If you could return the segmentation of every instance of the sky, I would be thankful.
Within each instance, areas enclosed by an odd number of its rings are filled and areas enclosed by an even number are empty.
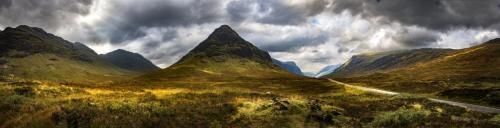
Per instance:
[[[207,37],[216,28],[224,24],[229,25],[245,39],[262,49],[268,51],[272,57],[284,61],[295,61],[304,72],[315,72],[328,65],[345,63],[352,55],[364,53],[406,49],[427,48],[452,48],[456,49],[470,47],[491,39],[499,37],[500,25],[500,0],[139,0],[0,0],[0,28],[15,27],[22,24],[41,28],[73,42],[80,42],[90,46],[97,52],[102,54],[118,49],[123,49],[141,54],[159,66],[164,68],[174,63]]]

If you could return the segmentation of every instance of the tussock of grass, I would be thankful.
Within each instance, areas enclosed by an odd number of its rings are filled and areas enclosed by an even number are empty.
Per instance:
[[[395,111],[385,112],[380,113],[375,116],[374,120],[371,124],[372,126],[379,127],[407,127],[418,126],[418,125],[422,126],[422,124],[418,124],[423,122],[421,121],[431,114],[431,112],[427,110],[411,108],[410,109],[406,108],[401,108]]]
[[[500,125],[500,114],[498,115],[497,115],[490,119],[490,121],[496,124]]]

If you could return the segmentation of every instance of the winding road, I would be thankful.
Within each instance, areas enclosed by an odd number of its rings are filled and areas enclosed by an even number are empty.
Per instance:
[[[456,102],[447,100],[438,99],[432,98],[427,98],[431,101],[446,104],[454,106],[462,107],[470,110],[485,113],[491,113],[500,114],[500,109],[496,108],[483,106],[465,103]],[[369,92],[387,95],[397,95],[401,93],[389,91],[372,88],[366,87],[356,86],[348,84],[330,79],[327,79],[331,82],[342,85],[348,87],[357,89]]]

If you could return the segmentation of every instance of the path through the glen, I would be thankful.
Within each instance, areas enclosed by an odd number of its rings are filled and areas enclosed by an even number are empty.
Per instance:
[[[449,105],[461,107],[471,110],[486,113],[491,113],[500,114],[500,109],[496,108],[478,105],[471,104],[458,102],[446,100],[432,98],[428,98],[430,101],[447,104]],[[396,92],[388,91],[374,88],[364,87],[352,85],[345,83],[337,81],[331,79],[327,79],[331,82],[342,85],[348,87],[357,89],[369,92],[387,95],[397,95],[401,93]]]

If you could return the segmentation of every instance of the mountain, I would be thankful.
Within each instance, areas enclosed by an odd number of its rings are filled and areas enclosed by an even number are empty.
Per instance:
[[[420,80],[425,81],[436,81],[459,82],[478,82],[476,81],[487,82],[489,81],[494,82],[500,81],[500,69],[498,65],[500,64],[500,39],[494,39],[477,46],[453,51],[426,62],[392,71],[384,73],[385,74],[398,77],[394,77],[383,79],[384,80],[393,80],[397,79],[403,81],[416,81]]]
[[[273,59],[273,63],[288,71],[289,72],[294,73],[294,74],[303,76],[304,75],[300,68],[297,66],[295,62],[291,61],[283,62],[279,60],[275,59]]]
[[[449,53],[455,51],[451,49],[442,49],[426,48],[421,49],[405,50],[383,52],[362,54],[353,56],[352,58],[345,63],[330,74],[324,77],[351,77],[358,76],[367,75],[379,72],[385,72],[390,71],[396,69],[427,62],[432,60],[443,56]]]
[[[226,25],[223,25],[218,28],[206,39],[184,56],[177,62],[168,68],[145,75],[138,79],[147,79],[155,81],[220,81],[229,80],[268,79],[278,79],[286,77],[295,77],[295,75],[291,74],[273,63],[272,59],[268,53],[258,48],[249,42],[240,37],[236,32]]]
[[[22,25],[15,28],[8,27],[4,31],[0,32],[0,60],[3,61],[0,65],[0,76],[12,76],[17,79],[25,79],[46,80],[60,82],[100,82],[123,78],[135,75],[135,73],[117,67],[102,59],[98,54],[88,47],[81,43],[73,43],[47,32],[40,28],[25,26],[27,25]]]
[[[314,72],[303,72],[304,76],[311,77],[315,77],[316,73]]]
[[[314,73],[313,77],[318,78],[319,78],[332,73],[333,72],[342,65],[339,64],[337,65],[329,65],[323,68],[315,74]]]
[[[145,58],[141,55],[137,53],[133,53],[125,50],[120,49],[104,54],[100,55],[109,62],[121,68],[133,71],[147,73],[145,72],[150,72],[161,69],[152,63],[152,62]]]
[[[39,53],[46,53],[55,54],[76,60],[91,62],[99,58],[95,52],[86,46],[80,43],[72,43],[54,35],[46,32],[42,28],[30,27],[25,25],[21,25],[15,28],[8,27],[0,33],[0,45],[3,47],[0,47],[0,56],[5,57],[24,57]]]
[[[344,82],[363,84],[367,86],[372,86],[394,91],[403,92],[427,94],[439,96],[461,101],[472,102],[482,104],[500,106],[498,94],[500,90],[500,39],[494,39],[484,43],[473,47],[451,51],[438,57],[428,61],[413,65],[396,69],[391,71],[375,73],[374,74],[345,78],[334,77],[334,79]]]

